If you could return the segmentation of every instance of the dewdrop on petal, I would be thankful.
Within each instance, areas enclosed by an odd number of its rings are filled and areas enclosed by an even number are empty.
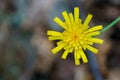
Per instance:
[[[103,40],[102,40],[98,38],[95,37],[99,35],[100,35],[100,30],[104,27],[101,25],[95,26],[91,28],[90,29],[89,24],[92,18],[92,16],[93,15],[89,14],[88,15],[83,23],[82,22],[81,18],[79,18],[79,9],[80,8],[76,7],[74,9],[74,16],[72,13],[68,13],[65,11],[62,12],[62,15],[64,19],[64,21],[61,20],[57,17],[54,18],[54,22],[56,22],[59,26],[63,28],[65,30],[62,32],[55,31],[49,30],[47,31],[48,39],[51,40],[55,40],[59,41],[56,43],[57,45],[53,50],[52,48],[52,53],[54,54],[58,53],[61,49],[64,49],[64,51],[61,57],[62,59],[66,59],[68,55],[68,54],[73,52],[74,55],[75,65],[80,65],[80,60],[81,58],[83,62],[86,63],[88,62],[88,60],[84,52],[87,49],[96,54],[97,54],[99,50],[93,47],[93,45],[94,43],[103,44]]]

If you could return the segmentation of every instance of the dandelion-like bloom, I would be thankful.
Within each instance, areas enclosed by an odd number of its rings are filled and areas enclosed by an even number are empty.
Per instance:
[[[97,54],[98,53],[98,49],[97,49],[91,46],[95,43],[103,44],[103,40],[96,38],[95,37],[95,36],[100,35],[100,30],[102,29],[102,25],[92,27],[92,28],[89,27],[89,23],[91,20],[92,16],[93,15],[89,14],[83,24],[82,21],[79,17],[79,8],[77,7],[74,8],[74,16],[72,13],[68,13],[65,11],[62,12],[63,18],[64,16],[65,21],[60,20],[58,17],[55,17],[54,20],[57,24],[61,26],[64,30],[63,32],[54,31],[50,30],[48,30],[47,35],[49,35],[49,40],[58,40],[57,45],[58,46],[53,49],[52,48],[52,53],[55,54],[61,50],[62,49],[64,49],[65,50],[62,56],[63,59],[66,59],[67,55],[70,53],[74,52],[74,56],[75,62],[76,65],[80,65],[80,59],[82,59],[85,64],[86,62],[87,64],[88,60],[84,52],[87,49],[91,51],[92,52]]]

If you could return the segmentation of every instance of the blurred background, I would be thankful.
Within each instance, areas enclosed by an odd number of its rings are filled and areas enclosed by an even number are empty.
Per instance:
[[[120,80],[120,22],[100,36],[99,37],[104,40],[104,44],[102,45],[94,45],[100,50],[98,55],[95,55],[87,50],[86,53],[90,63],[84,64],[82,62],[80,66],[75,66],[74,63],[73,55],[69,55],[67,59],[68,60],[62,60],[60,57],[62,53],[62,52],[58,53],[57,55],[53,55],[51,52],[51,48],[55,47],[55,42],[53,41],[48,41],[48,39],[46,33],[48,29],[54,29],[52,30],[62,31],[62,30],[58,25],[53,22],[53,18],[57,16],[62,19],[61,13],[64,9],[65,10],[69,12],[73,12],[73,8],[77,5],[80,9],[80,15],[83,20],[84,20],[89,13],[93,14],[94,16],[90,24],[91,26],[98,25],[102,24],[104,26],[108,25],[108,24],[119,16],[120,16],[120,0],[0,0],[0,80]]]

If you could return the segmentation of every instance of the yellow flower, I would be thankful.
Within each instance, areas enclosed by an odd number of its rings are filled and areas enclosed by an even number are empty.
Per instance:
[[[86,62],[87,64],[88,60],[84,52],[87,49],[97,54],[98,53],[98,49],[97,49],[91,46],[95,43],[103,44],[103,40],[96,38],[95,37],[95,36],[100,35],[100,30],[102,29],[102,25],[92,27],[92,28],[89,27],[89,23],[91,20],[93,15],[89,14],[83,24],[82,21],[79,17],[79,8],[77,7],[74,8],[74,17],[72,13],[68,13],[68,15],[66,11],[63,11],[62,14],[63,18],[64,16],[65,21],[60,20],[58,17],[55,17],[54,20],[57,24],[61,26],[64,30],[63,32],[54,31],[50,30],[48,30],[47,35],[49,35],[49,40],[58,40],[57,44],[57,48],[56,46],[52,51],[53,54],[55,54],[61,50],[62,49],[64,49],[65,50],[62,56],[63,59],[66,59],[67,55],[70,53],[74,52],[74,56],[75,62],[76,65],[80,65],[80,59],[82,59],[85,64]]]

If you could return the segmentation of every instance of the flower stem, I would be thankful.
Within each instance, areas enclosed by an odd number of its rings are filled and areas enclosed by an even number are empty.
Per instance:
[[[113,26],[118,22],[120,21],[120,16],[117,18],[112,22],[100,31],[102,33],[106,31]]]

